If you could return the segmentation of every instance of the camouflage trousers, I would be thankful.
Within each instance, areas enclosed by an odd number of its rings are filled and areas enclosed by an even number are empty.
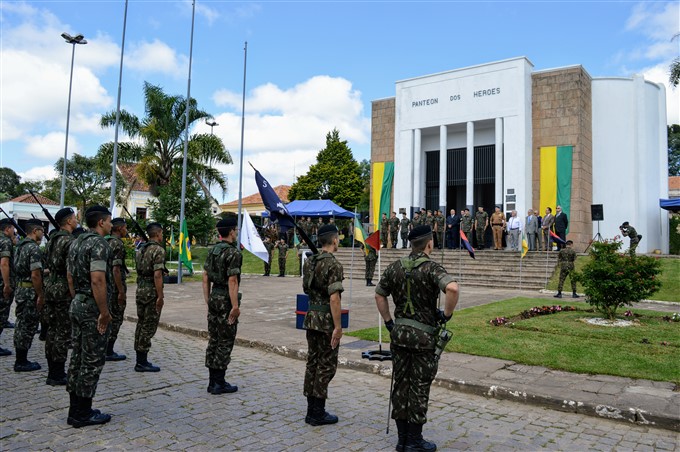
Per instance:
[[[151,345],[151,340],[157,331],[160,315],[157,311],[156,306],[157,295],[154,287],[138,286],[136,297],[137,313],[138,319],[135,332],[134,349],[137,352],[149,352]]]
[[[558,291],[561,292],[564,285],[564,283],[566,279],[574,269],[572,268],[560,268],[560,272],[558,286]],[[576,292],[576,283],[573,278],[573,277],[574,276],[570,277],[570,281],[572,289],[572,292]]]
[[[231,355],[234,345],[237,332],[238,322],[232,325],[228,325],[228,318],[232,307],[229,297],[228,291],[224,289],[213,288],[208,303],[208,316],[207,314],[209,338],[206,353],[205,366],[210,369],[226,370],[231,360]]]
[[[124,320],[124,315],[126,307],[126,302],[121,306],[118,301],[118,296],[119,292],[117,290],[113,290],[110,305],[110,312],[112,317],[111,326],[111,333],[109,337],[109,341],[113,343],[117,340],[118,334]]]
[[[402,247],[404,248],[408,247],[408,231],[405,231],[405,234],[403,231],[401,234],[402,243]]]
[[[324,332],[308,329],[306,335],[308,346],[308,352],[304,382],[304,396],[325,399],[328,397],[328,387],[336,372],[338,361],[339,347],[331,349],[331,334]]]
[[[636,237],[630,239],[629,249],[628,251],[630,256],[633,257],[636,255],[636,249],[639,243],[639,239]]]
[[[387,240],[388,237],[387,230],[383,231],[381,229],[380,236],[380,240],[382,244],[383,247],[388,247]]]
[[[435,358],[433,350],[420,350],[403,347],[392,344],[391,346],[393,365],[393,376],[394,382],[391,396],[392,402],[392,418],[396,420],[403,420],[417,424],[423,424],[427,422],[427,414],[429,395],[431,384],[437,372],[438,362]]]
[[[476,231],[477,245],[478,248],[482,248],[485,247],[485,229],[481,228],[479,228],[474,231]]]
[[[264,262],[264,273],[265,275],[269,275],[270,274],[271,266],[271,257],[270,255],[268,262]]]
[[[372,280],[374,276],[376,264],[377,260],[372,260],[370,261],[366,261],[365,275],[365,279],[370,280]]]
[[[390,236],[391,244],[390,244],[392,248],[396,248],[397,247],[398,239],[399,234],[397,229],[390,229]]]
[[[11,294],[9,298],[5,298],[0,290],[0,333],[1,335],[4,329],[4,324],[8,321],[12,302],[14,298],[14,293]]]
[[[16,350],[30,350],[34,336],[37,332],[40,319],[40,315],[37,310],[36,301],[36,294],[33,288],[18,288],[15,296],[16,306],[15,310],[16,320],[14,334],[14,346]]]
[[[286,259],[278,259],[279,270],[279,274],[283,275],[285,274],[286,266]]]
[[[70,310],[71,300],[50,301],[46,302],[44,310],[44,317],[48,325],[47,334],[45,345],[45,355],[46,359],[59,363],[67,362],[68,348],[71,341],[72,330],[71,326],[69,310]]]
[[[69,314],[71,323],[71,339],[73,347],[68,370],[68,382],[66,388],[68,392],[84,398],[93,398],[95,394],[100,375],[105,363],[106,348],[110,330],[110,326],[104,334],[100,334],[97,328],[97,322],[99,315],[99,309],[94,299],[79,293],[71,303]]]

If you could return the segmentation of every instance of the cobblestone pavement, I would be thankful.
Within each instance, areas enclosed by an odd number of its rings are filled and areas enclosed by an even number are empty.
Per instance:
[[[304,362],[255,349],[236,346],[227,379],[240,387],[238,393],[216,396],[206,393],[207,370],[204,366],[205,340],[159,329],[149,358],[163,369],[158,374],[134,373],[132,356],[123,362],[106,363],[93,406],[113,415],[112,422],[103,426],[74,429],[66,425],[68,398],[64,388],[44,385],[46,370],[20,374],[12,372],[13,356],[0,358],[0,450],[185,450],[204,451],[220,449],[237,450],[394,450],[396,431],[393,424],[389,435],[384,434],[390,380],[381,376],[340,368],[331,386],[327,408],[341,418],[336,426],[310,427],[303,422],[306,405],[302,392]],[[675,432],[626,424],[505,401],[494,400],[432,387],[430,421],[425,427],[426,437],[436,442],[441,450],[678,450],[678,436]],[[125,322],[117,350],[129,353],[132,349],[133,323]],[[28,357],[44,365],[43,343],[36,339]],[[8,346],[12,334],[3,334],[1,346]]]

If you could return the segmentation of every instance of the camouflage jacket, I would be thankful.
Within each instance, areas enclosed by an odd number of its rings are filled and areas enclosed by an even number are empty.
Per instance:
[[[638,234],[635,228],[631,226],[627,226],[629,227],[622,229],[622,235],[625,236],[630,237],[631,240],[638,240]]]
[[[388,231],[389,227],[389,220],[386,218],[381,220],[381,224],[380,229],[382,233],[386,233]]]
[[[263,243],[268,253],[270,260],[272,255],[273,252],[274,246],[271,242],[272,241],[265,241]]]
[[[45,297],[46,301],[61,301],[71,299],[67,277],[67,263],[69,251],[72,244],[75,239],[71,233],[65,230],[61,229],[51,234],[50,239],[45,249],[46,259],[46,266],[49,271],[49,274],[45,282]]]
[[[14,287],[16,275],[15,273],[14,258],[14,246],[11,239],[2,233],[0,231],[0,258],[9,258],[10,280],[10,284]],[[0,275],[0,298],[2,295],[2,291],[4,287],[4,280]]]
[[[321,253],[305,260],[304,275],[311,275],[303,280],[309,280],[309,287],[302,287],[309,296],[310,308],[305,317],[304,328],[328,333],[332,333],[334,326],[332,315],[330,309],[330,296],[337,291],[341,294],[344,290],[342,284],[344,278],[343,273],[343,268],[334,255],[325,251],[321,251]],[[321,306],[320,310],[316,310],[312,306]]]
[[[487,221],[489,217],[487,213],[488,212],[476,212],[475,215],[476,228],[485,228],[486,222]]]
[[[421,225],[429,225],[434,231],[434,226],[435,220],[434,216],[425,216],[421,222]]]
[[[242,259],[242,255],[236,244],[224,241],[212,247],[208,257],[204,265],[204,269],[208,276],[209,281],[217,288],[228,289],[228,280],[230,276],[236,276],[240,286]]]
[[[137,254],[135,259],[138,276],[137,282],[143,281],[148,283],[150,280],[153,284],[153,279],[155,271],[165,269],[165,249],[159,244],[153,241],[149,241],[141,245],[139,252]]]
[[[407,218],[402,218],[400,221],[400,228],[401,234],[408,234],[410,223],[411,225],[411,221]]]
[[[411,271],[410,282],[410,296],[413,312],[408,308],[409,284],[404,266],[400,260],[389,265],[384,272],[376,289],[376,293],[386,297],[391,295],[395,304],[394,317],[398,319],[411,319],[434,328],[438,327],[439,318],[437,306],[439,291],[445,291],[448,284],[456,280],[447,273],[443,266],[429,259],[427,255],[422,253],[411,253],[406,259],[413,261],[425,259],[425,262],[419,265]],[[436,336],[409,325],[396,325],[391,334],[392,343],[400,346],[419,349],[434,349],[436,341]]]
[[[368,262],[376,261],[377,259],[377,255],[376,250],[372,247],[368,245],[366,245],[368,252],[365,256],[365,261]]]
[[[110,246],[112,251],[112,268],[118,266],[120,267],[121,275],[124,285],[126,279],[129,274],[129,271],[126,265],[125,258],[126,260],[126,252],[125,245],[121,239],[115,236],[107,236],[106,239]],[[114,291],[117,291],[117,287],[114,280]]]
[[[574,269],[574,263],[577,256],[575,250],[572,248],[566,247],[561,249],[558,255],[558,263],[561,268],[570,270]]]
[[[42,274],[43,267],[43,254],[37,243],[33,240],[29,238],[25,238],[18,244],[14,260],[14,265],[16,273],[17,281],[22,282],[30,282],[32,270],[40,270]]]
[[[444,232],[445,228],[445,217],[442,215],[438,215],[440,216],[435,217],[435,223],[437,227],[437,232]]]
[[[389,225],[389,229],[392,231],[394,231],[398,230],[400,224],[400,220],[396,217],[392,218],[391,217],[388,221]]]
[[[468,232],[472,230],[473,224],[473,220],[471,216],[469,215],[463,215],[461,218],[461,229],[466,232]]]
[[[107,293],[111,293],[111,286],[112,282],[111,273],[111,266],[112,256],[111,249],[104,237],[94,233],[83,233],[71,245],[68,253],[67,270],[71,274],[76,294],[83,294],[89,297],[93,297],[91,282],[91,273],[99,271],[105,272],[107,287]]]
[[[278,251],[278,259],[281,260],[286,260],[286,256],[289,248],[287,244],[283,243],[285,244],[278,243],[275,247]]]

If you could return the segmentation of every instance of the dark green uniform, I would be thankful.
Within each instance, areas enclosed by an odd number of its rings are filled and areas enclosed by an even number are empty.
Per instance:
[[[636,256],[636,249],[638,245],[640,240],[637,232],[635,228],[631,226],[626,226],[628,227],[622,228],[622,235],[630,238],[629,251],[630,256]]]
[[[558,258],[558,263],[560,271],[558,286],[558,292],[561,292],[566,278],[574,269],[574,263],[577,256],[575,250],[570,247],[564,247],[559,251]],[[576,294],[576,283],[572,276],[570,280],[572,288],[572,292]]]
[[[113,343],[117,340],[118,334],[124,320],[124,314],[126,307],[126,302],[121,306],[118,301],[119,292],[114,280],[112,282],[112,290],[109,303],[112,318],[111,325],[111,332],[109,341]],[[112,267],[120,266],[120,269],[123,287],[127,291],[126,279],[129,273],[129,271],[125,263],[126,251],[124,243],[120,238],[113,236],[108,236],[107,239],[112,251]]]
[[[268,261],[264,263],[264,276],[269,276],[270,274],[274,246],[270,240],[267,240],[263,242],[266,249],[268,253]]]
[[[395,325],[391,333],[391,347],[393,360],[394,384],[392,395],[392,418],[418,424],[425,424],[430,386],[437,372],[438,362],[434,353],[436,342],[436,331],[439,325],[439,317],[437,303],[439,290],[445,292],[447,285],[455,280],[442,266],[431,260],[423,253],[413,254],[389,265],[384,272],[376,289],[377,294],[387,297],[392,296],[395,306],[394,315]],[[403,262],[408,265],[414,265],[408,279]]]
[[[309,309],[305,317],[304,324],[308,346],[308,353],[304,383],[304,396],[326,399],[328,395],[328,385],[336,373],[337,367],[339,347],[331,349],[331,341],[334,324],[330,308],[330,296],[337,292],[342,293],[343,267],[331,253],[323,251],[318,255],[314,255],[305,261],[305,275],[311,275],[307,283],[303,282],[303,289],[309,296]]]
[[[14,264],[16,273],[17,283],[15,300],[16,304],[15,312],[16,316],[16,322],[14,334],[14,345],[16,350],[30,350],[33,338],[37,331],[40,318],[37,308],[37,295],[32,283],[31,274],[33,270],[43,270],[42,252],[35,241],[27,237],[20,242],[17,247]]]
[[[485,238],[486,224],[488,220],[489,216],[488,216],[487,212],[482,211],[482,212],[477,211],[475,214],[475,222],[476,222],[475,226],[477,242],[477,247],[481,248],[485,247]]]
[[[392,249],[397,247],[398,235],[400,220],[396,217],[392,217],[388,220],[391,244]]]
[[[374,248],[369,245],[366,245],[368,252],[365,256],[365,262],[366,266],[365,273],[365,278],[367,283],[372,281],[375,272],[375,268],[377,260],[377,254]]]
[[[460,224],[461,229],[465,234],[469,242],[470,241],[471,243],[472,238],[473,220],[470,214],[466,213],[466,214],[462,215],[461,220],[461,226]]]
[[[57,363],[65,363],[71,338],[71,327],[69,315],[69,311],[72,299],[67,280],[67,261],[70,248],[75,239],[69,231],[60,230],[51,234],[50,239],[46,247],[46,264],[49,274],[45,282],[45,315],[48,326],[45,348],[45,355],[47,360]]]
[[[94,398],[99,378],[105,362],[106,349],[110,326],[104,334],[100,334],[97,329],[97,323],[100,312],[93,295],[91,281],[91,272],[105,271],[107,284],[107,294],[111,289],[111,249],[104,237],[93,233],[83,233],[70,246],[67,265],[68,271],[72,276],[75,291],[76,295],[70,305],[70,316],[72,331],[72,340],[73,349],[69,366],[67,391],[79,397]]]
[[[0,231],[0,259],[7,258],[10,272],[10,284],[13,289],[15,285],[14,249],[14,246],[10,238]],[[2,333],[5,324],[8,320],[11,306],[14,296],[14,291],[7,297],[4,296],[4,280],[0,275],[0,334]]]
[[[407,218],[402,218],[400,221],[400,233],[402,241],[402,248],[406,248],[408,245],[408,235],[410,231],[411,220]]]
[[[210,369],[226,370],[231,359],[231,354],[234,346],[237,329],[238,320],[230,325],[228,319],[232,307],[232,303],[230,298],[228,284],[229,277],[236,276],[239,284],[241,275],[242,255],[235,243],[221,242],[212,248],[204,265],[205,270],[212,285],[208,302],[208,325],[209,339],[206,354],[205,366]],[[237,303],[240,307],[240,299]]]
[[[444,215],[440,214],[434,218],[434,223],[436,224],[437,230],[435,234],[437,238],[436,242],[439,249],[444,247],[445,222],[446,220]]]
[[[283,242],[284,243],[280,242],[275,246],[278,251],[279,276],[284,276],[286,269],[286,258],[289,247],[288,247],[287,243]]]
[[[136,267],[138,275],[137,282],[136,300],[138,321],[136,326],[134,346],[135,351],[145,353],[149,351],[151,346],[151,340],[156,333],[160,317],[156,307],[156,303],[158,296],[154,282],[154,275],[155,271],[164,269],[165,253],[165,249],[159,244],[153,241],[149,241],[141,245],[139,253],[136,256]]]
[[[389,221],[386,217],[381,220],[380,233],[380,239],[383,247],[388,247],[387,239],[388,240]]]

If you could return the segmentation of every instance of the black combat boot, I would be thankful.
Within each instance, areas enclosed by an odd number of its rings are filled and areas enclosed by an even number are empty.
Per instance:
[[[39,340],[44,342],[45,341],[46,341],[48,329],[48,325],[46,322],[42,321],[40,323]]]
[[[46,385],[57,386],[62,386],[67,384],[67,380],[64,368],[65,364],[64,362],[58,362],[48,359],[48,375],[46,381]]]
[[[215,371],[215,369],[213,369],[209,368],[209,383],[207,388],[207,392],[212,393],[216,384]]]
[[[338,423],[338,417],[329,413],[325,411],[325,399],[317,398],[315,396],[314,400],[313,415],[312,415],[307,423],[314,426],[333,424]]]
[[[111,415],[102,413],[98,410],[92,410],[92,398],[81,397],[77,397],[78,401],[77,408],[74,412],[74,415],[70,424],[75,428],[80,428],[86,426],[104,424],[111,420]]]
[[[367,283],[366,286],[374,286],[376,285],[372,283],[372,279],[367,279]]]
[[[572,298],[579,298],[579,297],[576,291],[575,290],[572,294]]]
[[[109,340],[108,344],[107,345],[107,350],[105,360],[108,361],[121,361],[126,359],[126,355],[122,354],[119,354],[114,351],[115,340]]]
[[[230,384],[225,381],[225,377],[226,369],[212,369],[214,377],[214,384],[212,388],[208,387],[208,392],[215,395],[219,394],[232,393],[236,392],[238,389],[238,387]]]
[[[406,440],[408,431],[408,422],[405,420],[395,420],[397,428],[398,434],[398,442],[395,450],[398,452],[403,452],[405,447]]]
[[[69,393],[70,399],[70,404],[68,413],[67,424],[72,425],[76,421],[76,417],[78,413],[80,401],[81,398],[73,393]],[[98,409],[90,409],[91,414],[99,414],[102,412]]]
[[[422,432],[423,424],[408,423],[406,441],[404,447],[404,452],[415,452],[422,451],[429,452],[438,450],[436,444],[423,439]]]
[[[148,352],[136,351],[137,358],[136,356],[136,362],[134,370],[137,372],[159,372],[161,367],[155,366],[147,360]]]
[[[553,296],[556,298],[562,298],[562,294],[561,291],[558,291],[556,295]]]
[[[305,420],[306,423],[311,424],[314,416],[315,408],[315,398],[308,395],[307,400],[307,411],[306,415]]]
[[[37,362],[32,362],[28,361],[27,356],[28,350],[16,349],[16,359],[14,367],[14,372],[25,372],[39,370],[42,368]]]
[[[12,353],[9,349],[5,349],[0,347],[0,356],[8,356],[12,355]]]

